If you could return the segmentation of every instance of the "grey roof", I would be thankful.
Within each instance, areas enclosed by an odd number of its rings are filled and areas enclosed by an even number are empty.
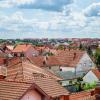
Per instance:
[[[57,71],[53,73],[57,74],[56,75],[64,79],[64,80],[69,79],[74,79],[80,77],[84,77],[82,76],[88,72],[82,72],[74,74],[76,73],[69,71]]]

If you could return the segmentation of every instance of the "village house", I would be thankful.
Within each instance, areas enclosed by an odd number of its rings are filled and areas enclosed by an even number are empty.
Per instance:
[[[96,82],[100,81],[100,71],[97,69],[92,69],[94,70],[90,70],[83,78],[84,81],[90,83]]]
[[[69,92],[57,83],[55,80],[47,78],[38,78],[40,77],[37,78],[32,81],[26,81],[28,82],[20,81],[14,81],[4,80],[0,80],[0,99],[3,100],[55,100],[59,99],[60,100],[65,100],[61,98],[63,98],[63,96],[66,96],[67,97]]]
[[[37,50],[36,51],[32,44],[19,44],[12,50],[13,56],[18,57],[28,57],[37,56],[39,53]]]
[[[76,73],[83,72],[87,71],[86,72],[93,68],[94,68],[94,64],[93,62],[87,53],[88,52],[77,50],[69,50],[71,51],[67,50],[55,50],[57,51],[52,53],[56,53],[52,56],[42,56],[34,57],[30,58],[33,63],[41,67],[43,67],[51,71],[70,71]]]
[[[62,71],[70,71],[78,73],[76,72],[82,72],[87,71],[94,67],[94,63],[93,62],[87,53],[87,52],[79,50],[69,50],[71,49],[63,51],[58,51],[56,55],[59,57],[60,61],[65,63],[67,66],[62,66],[61,69],[62,67]]]
[[[95,96],[91,94],[93,92],[89,91],[86,91],[75,94],[69,93],[68,89],[63,87],[56,81],[61,80],[61,79],[54,74],[49,71],[46,70],[35,65],[34,64],[30,59],[22,57],[18,57],[9,60],[8,65],[6,65],[7,71],[7,73],[5,77],[0,77],[0,99],[3,100],[7,99],[8,100],[71,100],[76,99],[82,100],[83,98],[87,100],[94,100]],[[2,70],[5,72],[6,74],[6,70]],[[4,76],[4,74],[1,74],[1,76]]]
[[[69,92],[56,81],[59,80],[59,78],[51,73],[40,68],[34,65],[30,62],[30,60],[22,58],[24,59],[22,59],[14,58],[14,59],[10,61],[9,65],[6,67],[4,68],[7,68],[7,72],[6,76],[2,73],[0,75],[0,99],[5,100],[5,99],[10,100],[55,100],[60,99],[58,100],[63,100],[64,96],[68,97],[69,93]],[[6,74],[6,70],[0,69],[1,71],[2,72],[4,71]]]
[[[16,58],[11,59],[8,61],[8,65],[6,66],[7,68],[7,75],[6,79],[15,80],[21,80],[19,81],[26,80],[31,78],[35,78],[34,77],[39,75],[40,76],[44,76],[44,75],[48,77],[54,78],[56,80],[62,80],[54,74],[37,66],[32,63],[28,58],[22,58],[18,57]]]
[[[1,45],[0,48],[0,54],[1,54],[0,57],[3,57],[1,55],[6,55],[8,57],[12,57],[12,49],[13,51],[12,47],[14,46]]]

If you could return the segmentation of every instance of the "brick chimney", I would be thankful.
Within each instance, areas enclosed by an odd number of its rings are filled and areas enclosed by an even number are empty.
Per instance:
[[[76,53],[74,53],[73,61],[76,57]]]
[[[47,64],[48,56],[44,56],[44,59],[43,64],[46,65]]]
[[[4,79],[7,75],[7,68],[4,66],[0,66],[0,79]]]
[[[10,59],[7,58],[5,59],[4,60],[4,65],[7,66],[8,66],[8,60]]]

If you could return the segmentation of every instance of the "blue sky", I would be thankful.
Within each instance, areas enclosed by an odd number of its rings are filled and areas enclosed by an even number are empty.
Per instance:
[[[80,38],[100,38],[100,0],[0,0],[0,38],[44,38],[73,38],[71,37]]]

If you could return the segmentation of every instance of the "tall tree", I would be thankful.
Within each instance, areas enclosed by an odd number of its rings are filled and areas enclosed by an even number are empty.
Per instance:
[[[100,66],[100,49],[99,47],[96,51],[95,56],[95,62],[97,66]]]
[[[87,48],[87,52],[90,56],[94,56],[93,55],[92,51],[90,47]]]

